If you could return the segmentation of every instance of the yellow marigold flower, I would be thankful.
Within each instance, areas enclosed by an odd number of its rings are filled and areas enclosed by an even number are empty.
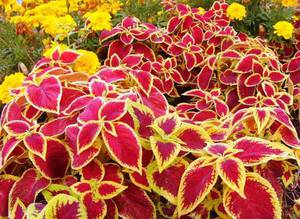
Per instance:
[[[98,11],[91,12],[87,12],[84,16],[88,21],[87,27],[95,31],[98,31],[106,29],[106,30],[110,30],[111,28],[111,16],[108,11],[96,10]]]
[[[67,15],[62,17],[50,16],[46,16],[44,20],[42,21],[42,25],[46,33],[47,33],[53,37],[57,37],[61,40],[63,40],[76,26],[76,24],[72,17],[69,15]]]
[[[3,103],[7,103],[13,99],[15,97],[11,96],[10,91],[10,90],[16,88],[17,88],[21,86],[25,77],[23,73],[17,72],[17,73],[6,76],[3,82],[0,86],[0,101]]]
[[[76,61],[74,64],[74,70],[79,72],[83,72],[87,73],[91,75],[95,74],[99,67],[100,67],[100,63],[98,58],[96,54],[93,52],[85,50],[78,50],[78,51],[81,55]]]
[[[238,3],[232,3],[232,4],[228,6],[227,11],[227,16],[232,20],[236,19],[237,20],[242,20],[246,15],[246,8],[242,5]]]
[[[274,30],[274,32],[276,35],[281,36],[285,39],[291,39],[293,35],[294,31],[294,26],[290,23],[286,21],[280,21],[278,22],[273,26]]]
[[[58,49],[62,52],[69,49],[69,47],[65,44],[60,43],[53,41],[52,40],[50,47],[49,44],[48,40],[50,39],[47,39],[43,40],[43,41],[45,48],[45,50],[43,54],[44,57],[50,57],[51,55],[58,46],[60,48]]]
[[[281,3],[283,6],[288,7],[296,7],[298,4],[297,0],[282,0]]]
[[[200,7],[198,7],[198,11],[199,9],[198,13],[201,15],[205,14],[205,12],[206,12],[204,8]]]

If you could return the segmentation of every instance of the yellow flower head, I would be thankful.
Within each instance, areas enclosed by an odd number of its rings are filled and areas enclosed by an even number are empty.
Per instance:
[[[197,12],[201,15],[205,14],[205,12],[206,12],[204,8],[200,7],[198,7],[199,12]]]
[[[227,16],[232,20],[236,19],[237,20],[242,20],[246,15],[246,8],[242,5],[238,3],[232,3],[232,4],[228,6],[227,11]]]
[[[74,64],[74,70],[79,72],[83,72],[87,73],[91,75],[95,74],[99,67],[100,67],[100,63],[98,58],[96,54],[93,52],[85,50],[78,50],[81,56],[78,58]]]
[[[298,4],[297,0],[282,0],[281,3],[283,6],[288,7],[296,7]]]
[[[23,73],[17,72],[17,73],[6,76],[3,82],[0,86],[0,101],[3,103],[7,103],[13,99],[13,96],[11,96],[10,91],[12,89],[17,88],[21,86],[25,77]]]
[[[88,24],[87,27],[92,29],[92,30],[96,31],[105,30],[103,29],[110,30],[111,28],[111,15],[106,11],[99,10],[92,12],[88,12],[83,16],[88,20]]]
[[[274,27],[274,32],[276,35],[281,36],[285,39],[288,40],[286,39],[291,39],[293,35],[294,31],[294,26],[290,23],[286,21],[281,21],[277,22],[273,27]]]
[[[72,17],[69,15],[67,15],[62,17],[50,16],[44,17],[46,18],[42,21],[42,25],[46,33],[47,33],[53,37],[59,37],[60,40],[63,40],[76,26],[76,24]]]

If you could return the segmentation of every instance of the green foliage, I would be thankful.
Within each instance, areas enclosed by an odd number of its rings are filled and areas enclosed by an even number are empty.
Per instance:
[[[29,52],[29,48],[25,44],[24,38],[16,34],[14,27],[10,24],[6,22],[0,20],[0,82],[4,76],[19,70],[18,69],[18,63],[23,62],[27,67],[34,62],[34,57],[38,57],[38,51]]]
[[[159,26],[166,26],[167,20],[166,16],[166,12],[162,10],[161,0],[121,0],[122,4],[123,4],[123,8],[116,16],[114,20],[114,23],[118,23],[120,21],[125,17],[129,15],[134,16],[140,19],[141,21],[154,23],[158,25]]]
[[[255,0],[247,1],[247,3],[242,3],[246,1],[238,0],[228,0],[227,2],[230,4],[234,2],[237,2],[244,5],[247,11],[247,15],[245,19],[241,21],[233,22],[234,26],[237,31],[246,33],[249,35],[254,37],[259,35],[266,38],[270,40],[282,41],[283,39],[275,35],[273,26],[279,21],[287,21],[292,22],[292,18],[296,11],[292,8],[287,7],[283,7],[280,3],[275,3],[270,0]]]

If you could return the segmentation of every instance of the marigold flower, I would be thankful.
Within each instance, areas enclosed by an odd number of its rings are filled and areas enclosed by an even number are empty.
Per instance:
[[[296,0],[282,0],[281,3],[283,6],[288,7],[296,7],[298,5],[298,1]]]
[[[98,11],[91,12],[87,12],[84,16],[88,21],[87,27],[92,29],[92,30],[96,31],[105,30],[103,29],[110,30],[111,28],[111,16],[108,11],[96,10]]]
[[[205,12],[206,12],[204,8],[200,7],[198,7],[199,12],[197,12],[201,15],[205,14]]]
[[[288,40],[286,39],[291,39],[293,35],[294,31],[294,26],[290,23],[286,21],[281,21],[277,22],[273,27],[274,29],[274,33],[279,36],[281,36],[285,39]]]
[[[0,101],[3,103],[7,103],[13,99],[13,97],[10,93],[10,90],[16,88],[20,87],[22,85],[23,81],[25,78],[24,74],[20,72],[16,72],[15,74],[12,74],[8,76],[6,76],[3,82],[0,86]]]
[[[69,15],[65,15],[67,16],[59,17],[51,16],[45,17],[45,19],[46,20],[42,21],[42,25],[46,33],[47,33],[53,37],[55,38],[55,37],[59,36],[59,39],[62,40],[76,27],[76,24],[72,17]]]
[[[81,55],[76,61],[74,65],[74,70],[79,72],[83,72],[87,73],[91,75],[96,73],[96,72],[100,66],[100,63],[98,58],[96,54],[93,52],[85,50],[78,50],[78,51]]]
[[[242,20],[246,15],[246,8],[242,5],[238,3],[232,3],[232,4],[228,6],[227,11],[227,16],[232,20],[236,19],[237,20]]]

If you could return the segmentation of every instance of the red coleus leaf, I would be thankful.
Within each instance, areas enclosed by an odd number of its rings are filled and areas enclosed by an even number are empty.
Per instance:
[[[118,218],[118,210],[116,205],[114,201],[112,200],[107,200],[105,201],[107,208],[107,213],[104,219],[114,219]]]
[[[13,152],[21,142],[21,140],[20,140],[15,137],[8,137],[4,142],[3,146],[0,153],[1,157],[1,166],[4,165],[9,158],[13,153]]]
[[[248,173],[247,175],[244,193],[245,193],[245,198],[242,198],[237,192],[227,189],[225,191],[223,202],[226,212],[233,218],[241,219],[246,218],[260,219],[263,218],[271,218],[278,219],[282,218],[281,213],[281,209],[279,201],[277,197],[276,193],[270,183],[259,175],[255,173]]]
[[[128,111],[130,115],[131,115],[134,121],[134,129],[138,132],[140,136],[147,139],[148,138],[153,134],[153,132],[150,126],[152,125],[154,119],[154,115],[151,109],[142,104],[137,102],[129,101],[128,107]]]
[[[60,141],[56,139],[47,138],[47,148],[46,153],[45,160],[36,155],[32,153],[29,153],[30,160],[32,161],[34,165],[41,173],[41,174],[47,178],[55,179],[59,178],[63,178],[65,175],[69,165],[69,155],[67,150],[66,149],[64,144]]]
[[[276,120],[283,125],[291,130],[294,130],[294,127],[288,115],[283,109],[279,108],[274,108],[271,112],[272,116],[273,115],[275,119]]]
[[[188,52],[184,52],[183,55],[187,69],[190,71],[196,66],[197,63],[198,65],[196,55],[192,54],[194,53]]]
[[[211,81],[211,79],[213,75],[213,71],[210,67],[206,66],[200,71],[200,72],[197,77],[197,84],[200,89],[205,90],[207,89]]]
[[[225,155],[226,150],[229,148],[229,145],[224,143],[212,143],[214,144],[209,144],[205,149],[208,153],[212,155],[221,156]]]
[[[177,143],[173,142],[165,141],[161,138],[153,136],[151,136],[150,139],[150,144],[154,155],[157,161],[158,167],[159,165],[159,170],[162,171],[166,168],[172,163],[179,153],[180,151],[180,145]]]
[[[171,135],[179,128],[180,124],[180,120],[176,114],[168,114],[157,118],[154,122],[152,126],[152,127],[160,136]]]
[[[221,100],[218,98],[213,98],[214,104],[215,105],[215,109],[217,113],[219,116],[220,117],[226,116],[229,112],[229,108],[226,103],[222,100]]]
[[[73,100],[69,105],[64,111],[64,114],[68,115],[73,114],[73,113],[78,111],[86,107],[88,103],[92,100],[93,100],[93,97],[88,95],[84,95],[84,96],[79,97]]]
[[[56,113],[60,112],[60,105],[59,105],[62,95],[62,87],[60,82],[57,78],[53,76],[49,76],[48,78],[43,79],[39,85],[31,84],[33,85],[28,85],[26,88],[26,98],[29,103],[39,110],[47,112]]]
[[[124,180],[124,177],[121,171],[121,169],[119,165],[114,163],[105,163],[104,167],[105,169],[105,174],[103,180],[106,181],[112,181],[117,183],[122,184]]]
[[[102,199],[111,199],[117,196],[118,195],[127,188],[127,187],[115,182],[111,181],[103,181],[99,184],[98,189],[99,197]]]
[[[84,194],[83,195],[81,198],[82,202],[84,205],[86,209],[87,214],[87,218],[91,219],[95,219],[104,218],[104,217],[107,213],[107,207],[105,201],[101,199],[94,199],[93,196],[92,192],[88,192]]]
[[[296,132],[291,130],[292,129],[286,128],[288,127],[281,126],[278,131],[281,137],[283,142],[289,146],[298,149],[300,148],[300,141],[298,137]]]
[[[102,98],[95,98],[89,102],[84,109],[84,111],[83,112],[79,114],[78,119],[81,123],[86,123],[92,121],[98,121],[99,119],[99,113],[100,109],[104,102]]]
[[[27,206],[32,203],[33,203],[39,192],[46,188],[50,184],[49,180],[41,176],[40,175],[35,169],[28,169],[28,170],[23,173],[23,174],[14,185],[11,190],[9,196],[9,205],[10,213],[18,199],[26,206]]]
[[[41,216],[41,218],[59,218],[64,217],[78,219],[83,219],[87,218],[87,215],[86,210],[83,204],[78,200],[74,197],[69,195],[63,194],[59,194],[50,200],[43,210],[39,216]]]
[[[104,177],[105,171],[104,166],[99,160],[95,159],[89,163],[89,164],[82,168],[81,173],[84,180],[90,180],[94,179],[98,181],[101,181]]]
[[[180,25],[181,21],[179,17],[175,16],[171,18],[168,22],[167,28],[170,33],[171,33],[176,30],[179,25]]]
[[[132,70],[131,72],[131,76],[135,81],[138,85],[140,89],[142,89],[148,96],[150,92],[153,85],[153,79],[152,75],[148,72],[146,71]]]
[[[11,175],[5,174],[0,176],[0,216],[4,218],[8,216],[8,206],[9,194],[11,189],[15,183],[18,179],[18,177]]]
[[[158,116],[165,115],[168,109],[168,103],[166,99],[163,95],[157,88],[153,87],[152,88],[149,94],[148,95],[143,92],[144,91],[139,92],[141,99],[143,104],[150,108],[153,112],[155,116]]]
[[[129,176],[132,183],[138,187],[144,190],[151,191],[151,190],[147,177],[145,168],[143,168],[141,174],[137,172],[133,172],[129,173]]]
[[[149,182],[150,186],[152,190],[165,198],[170,202],[173,204],[177,204],[177,197],[180,181],[183,174],[186,169],[188,163],[183,160],[176,162],[172,165],[161,172],[158,167],[159,167],[158,163],[154,161],[147,168],[147,178]]]
[[[11,136],[19,136],[26,133],[26,132],[30,130],[30,124],[27,123],[27,122],[20,120],[14,120],[16,121],[11,121],[5,124],[4,126],[4,130]]]
[[[62,97],[60,103],[60,110],[63,111],[69,106],[72,102],[73,101],[78,98],[85,95],[86,94],[82,91],[78,89],[66,87],[63,87],[62,92]]]
[[[182,177],[179,188],[178,197],[178,211],[179,215],[187,214],[194,210],[203,200],[213,187],[217,180],[217,174],[213,166],[209,165],[207,166],[203,165],[203,160],[199,159],[191,163],[187,169]]]
[[[77,138],[77,149],[79,153],[80,153],[90,148],[94,143],[96,139],[99,135],[101,131],[101,127],[98,122],[88,122],[81,127]]]
[[[41,126],[40,131],[43,135],[51,137],[56,137],[61,135],[64,134],[66,127],[72,124],[76,123],[76,117],[59,117],[61,118],[54,119],[48,122]]]
[[[282,82],[286,77],[286,75],[285,74],[278,71],[279,72],[275,71],[273,71],[269,73],[269,77],[271,81],[275,83]]]
[[[300,70],[300,56],[297,57],[292,59],[288,64],[288,71],[291,72],[295,72]]]
[[[233,157],[228,157],[230,158],[219,158],[216,165],[218,173],[227,186],[229,187],[240,194],[240,196],[244,197],[244,189],[246,178],[246,170],[241,160]]]
[[[125,65],[130,68],[134,67],[140,64],[143,58],[143,55],[139,54],[130,54],[132,55],[128,55],[122,60]]]
[[[45,160],[46,159],[47,147],[47,143],[46,139],[44,135],[40,133],[32,133],[26,136],[25,135],[24,142],[26,148],[34,154]]]
[[[201,127],[195,125],[184,123],[183,123],[178,130],[176,134],[176,137],[181,140],[181,150],[189,152],[194,152],[201,151],[207,144],[207,143],[211,142],[211,139],[207,132]]]
[[[108,86],[106,82],[98,79],[93,79],[89,84],[89,89],[90,93],[97,97],[101,97],[104,96],[108,89]]]
[[[106,121],[114,121],[119,119],[126,113],[127,109],[126,103],[127,102],[118,100],[114,100],[106,103],[102,106],[100,113],[100,118],[105,120]]]
[[[237,83],[238,74],[234,73],[231,69],[228,69],[220,73],[219,78],[219,79],[223,84],[228,85],[236,85]]]
[[[112,126],[115,131],[115,135],[113,135],[109,132],[105,130],[102,131],[102,136],[105,143],[111,155],[118,163],[127,168],[140,172],[142,167],[141,158],[142,160],[142,149],[139,141],[136,135],[132,129],[127,124],[121,123],[113,123]]]
[[[151,200],[148,196],[147,193],[132,184],[129,184],[127,189],[122,193],[118,196],[113,199],[116,204],[119,211],[119,216],[123,218],[143,218],[152,219],[156,218],[156,210],[154,205]]]
[[[80,54],[74,51],[70,50],[67,50],[63,52],[62,53],[60,57],[60,61],[65,64],[70,64],[76,61],[76,59],[78,59],[80,55]]]
[[[288,148],[278,143],[271,142],[267,140],[262,139],[253,137],[245,137],[240,139],[235,142],[234,149],[236,149],[241,150],[241,151],[235,154],[234,157],[238,158],[245,164],[243,165],[250,166],[257,165],[263,163],[265,163],[270,160],[276,157],[287,157],[290,152]]]
[[[253,74],[251,75],[246,79],[245,84],[247,87],[251,87],[259,85],[262,81],[262,77],[261,74],[255,73],[257,74]]]
[[[76,126],[78,125],[72,125],[66,128],[66,140],[67,144],[66,145],[70,154],[71,160],[71,167],[74,169],[78,170],[85,166],[98,155],[101,149],[102,143],[96,140],[92,146],[88,149],[80,153],[78,152],[77,147],[77,139],[80,129]]]
[[[243,73],[247,73],[251,71],[252,69],[253,64],[255,59],[256,59],[256,56],[252,55],[248,55],[246,56],[240,60],[238,64],[237,65],[235,70],[239,71]]]
[[[92,183],[88,181],[80,181],[82,182],[78,182],[72,185],[71,187],[72,191],[79,195],[80,195],[92,190]]]
[[[19,199],[18,198],[14,205],[9,215],[9,218],[19,219],[23,219],[26,218],[26,206],[22,203],[23,202]]]

